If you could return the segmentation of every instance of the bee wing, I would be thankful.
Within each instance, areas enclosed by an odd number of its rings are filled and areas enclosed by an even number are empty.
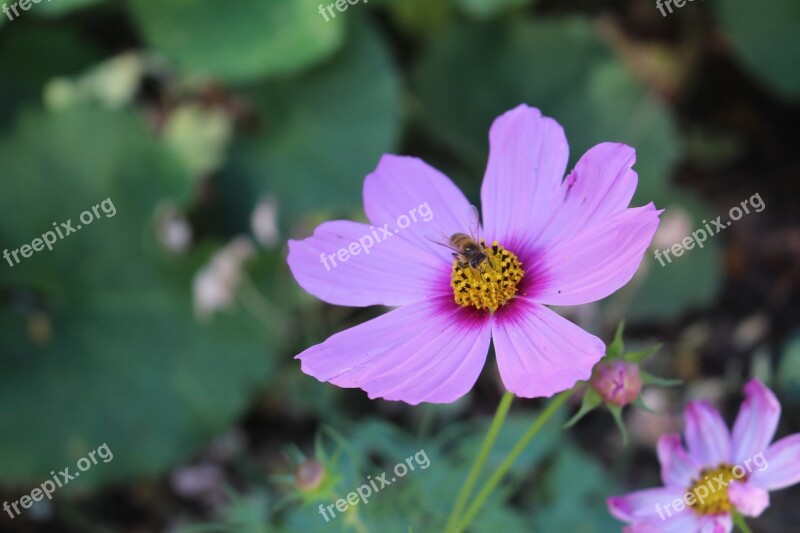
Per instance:
[[[465,223],[470,235],[478,242],[480,242],[480,217],[479,212],[476,206],[471,205],[465,217]]]
[[[424,233],[425,238],[431,242],[445,247],[455,252],[460,253],[460,250],[452,245],[450,242],[450,237],[443,232],[434,230],[429,230]]]

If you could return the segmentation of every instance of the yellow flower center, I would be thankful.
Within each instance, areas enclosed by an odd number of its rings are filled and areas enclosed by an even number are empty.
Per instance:
[[[702,515],[711,515],[730,512],[732,506],[728,497],[728,485],[733,481],[740,481],[733,474],[733,466],[722,463],[716,468],[702,470],[697,480],[692,480],[693,484],[688,491],[696,496],[696,501],[690,506],[695,513]]]
[[[516,295],[518,285],[524,275],[521,262],[515,254],[505,249],[495,240],[490,248],[485,248],[485,242],[481,240],[484,257],[476,267],[469,266],[470,261],[465,261],[463,257],[457,257],[452,267],[451,284],[454,292],[455,302],[462,307],[472,306],[479,310],[489,309],[492,313]]]

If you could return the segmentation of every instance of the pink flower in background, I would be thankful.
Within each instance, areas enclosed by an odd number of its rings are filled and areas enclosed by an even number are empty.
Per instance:
[[[605,298],[628,282],[636,271],[658,225],[658,212],[652,203],[640,208],[628,208],[637,185],[634,150],[623,144],[602,143],[587,151],[564,180],[569,148],[561,125],[523,104],[497,118],[490,131],[490,155],[481,191],[483,227],[474,228],[487,245],[475,268],[430,239],[431,231],[446,236],[470,232],[470,202],[451,180],[417,158],[386,155],[366,179],[362,193],[368,224],[346,221],[323,222],[307,240],[289,242],[288,264],[296,280],[306,291],[331,304],[354,306],[386,305],[399,308],[335,335],[298,355],[305,373],[342,387],[358,387],[372,397],[409,402],[452,402],[467,393],[477,381],[493,339],[500,374],[506,389],[521,397],[549,396],[572,387],[577,381],[587,379],[606,349],[603,342],[544,306],[575,306]],[[432,216],[411,222],[408,216],[424,205]]]
[[[688,449],[684,449],[679,434],[663,435],[658,444],[658,454],[661,465],[661,476],[665,487],[638,491],[625,496],[609,498],[608,505],[612,515],[631,524],[625,530],[630,533],[643,532],[727,532],[732,530],[732,510],[746,516],[759,516],[769,505],[769,491],[781,489],[800,482],[800,433],[786,437],[770,445],[779,422],[781,407],[774,394],[757,379],[753,379],[744,387],[745,397],[731,434],[718,412],[705,402],[692,402],[687,406],[685,436]]]

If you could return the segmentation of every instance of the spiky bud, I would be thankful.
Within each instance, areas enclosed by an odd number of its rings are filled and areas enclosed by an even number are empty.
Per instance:
[[[295,471],[295,485],[299,490],[309,492],[319,488],[325,478],[325,469],[323,464],[318,460],[311,458],[300,464]]]
[[[607,403],[622,407],[634,401],[640,394],[643,384],[638,365],[622,360],[611,360],[597,365],[590,381],[591,386],[602,398]]]

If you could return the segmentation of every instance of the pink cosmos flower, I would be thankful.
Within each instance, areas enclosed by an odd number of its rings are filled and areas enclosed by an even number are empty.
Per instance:
[[[757,379],[753,379],[744,386],[745,397],[731,434],[719,413],[706,402],[692,402],[687,406],[685,436],[688,450],[683,448],[679,434],[663,435],[658,444],[658,454],[661,465],[661,476],[665,487],[643,490],[619,497],[609,498],[608,505],[612,516],[631,524],[624,531],[631,533],[658,532],[677,532],[684,533],[707,532],[720,533],[732,531],[732,510],[746,516],[759,516],[769,505],[769,491],[784,488],[800,482],[800,433],[786,437],[770,445],[779,421],[781,407],[774,394]]]
[[[568,144],[560,124],[523,104],[497,118],[490,129],[490,155],[481,191],[483,227],[475,228],[486,243],[485,260],[476,268],[461,264],[446,247],[430,241],[430,231],[447,236],[469,232],[470,202],[451,180],[417,158],[383,155],[375,171],[366,177],[362,194],[368,224],[346,221],[323,222],[307,240],[289,242],[288,265],[302,288],[328,303],[351,306],[383,305],[399,308],[335,335],[298,355],[305,373],[338,386],[362,388],[373,398],[417,402],[451,403],[468,392],[478,379],[493,339],[500,375],[506,388],[521,397],[550,396],[590,377],[592,368],[605,352],[604,342],[545,307],[578,305],[602,299],[626,284],[633,276],[657,228],[659,211],[651,204],[637,208],[627,208],[637,186],[634,149],[623,144],[600,143],[584,154],[568,177],[562,180],[568,160]]]

